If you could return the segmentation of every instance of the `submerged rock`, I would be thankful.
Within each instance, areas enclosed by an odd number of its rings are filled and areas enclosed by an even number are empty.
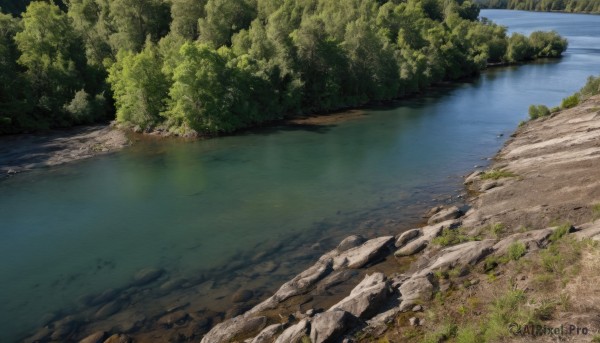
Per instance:
[[[114,334],[104,341],[104,343],[132,343],[132,339],[129,336],[121,334]]]
[[[150,283],[156,280],[161,276],[163,275],[164,271],[165,270],[153,268],[146,268],[137,272],[134,277],[134,285],[138,286],[142,286]]]
[[[254,292],[246,289],[241,289],[237,291],[232,295],[232,302],[237,303],[241,303],[249,301],[254,295]]]
[[[117,301],[111,301],[103,306],[95,313],[94,318],[99,319],[103,319],[108,317],[118,312],[122,308],[121,304]]]
[[[102,331],[98,332],[97,332],[90,335],[81,340],[79,343],[101,343],[103,342],[106,335],[106,332]]]

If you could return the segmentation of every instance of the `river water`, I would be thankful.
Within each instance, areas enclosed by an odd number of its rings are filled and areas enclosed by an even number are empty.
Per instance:
[[[526,119],[529,104],[559,105],[561,99],[579,89],[589,75],[600,73],[600,16],[485,10],[482,15],[517,32],[554,29],[569,39],[570,45],[564,58],[511,67],[490,69],[472,81],[435,88],[422,98],[400,101],[390,108],[375,108],[356,111],[349,119],[320,125],[283,125],[210,140],[194,142],[143,140],[121,152],[74,164],[21,174],[0,182],[0,342],[16,341],[49,319],[80,312],[85,320],[93,320],[87,296],[113,288],[127,296],[120,296],[122,312],[139,313],[170,305],[158,288],[168,280],[187,279],[185,297],[193,295],[192,310],[224,311],[230,306],[228,295],[240,287],[253,288],[262,297],[341,239],[354,232],[370,236],[386,233],[395,233],[419,222],[424,209],[462,191],[462,176],[494,154],[520,121]],[[134,273],[145,267],[161,268],[167,271],[160,281],[139,292],[129,287]]]

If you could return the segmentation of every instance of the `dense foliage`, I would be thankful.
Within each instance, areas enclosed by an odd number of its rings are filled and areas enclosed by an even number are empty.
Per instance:
[[[474,1],[483,8],[508,9],[535,11],[555,11],[579,13],[600,13],[600,1],[594,0],[476,0]]]
[[[566,48],[566,41],[555,33],[536,32],[529,37],[516,34],[508,38],[505,29],[486,20],[478,21],[479,8],[470,1],[458,0],[272,0],[64,0],[65,10],[51,2],[32,1],[20,18],[0,13],[0,79],[0,134],[85,123],[109,117],[116,112],[117,121],[146,129],[160,127],[179,133],[194,132],[213,134],[232,131],[296,113],[328,110],[406,96],[423,90],[436,82],[454,80],[477,73],[492,63],[511,63],[543,57],[558,57]]]

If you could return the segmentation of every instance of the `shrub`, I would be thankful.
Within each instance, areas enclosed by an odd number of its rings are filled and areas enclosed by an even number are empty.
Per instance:
[[[524,243],[520,242],[514,242],[509,246],[507,254],[508,254],[508,258],[515,261],[519,260],[527,251],[527,249]]]
[[[578,105],[579,103],[579,96],[577,93],[567,97],[562,100],[561,107],[566,109],[574,107]]]
[[[529,115],[531,119],[535,119],[546,116],[550,115],[551,112],[546,105],[531,105],[529,108]]]
[[[565,224],[555,229],[555,230],[548,239],[552,242],[555,242],[564,236],[569,232],[571,228],[571,224]]]
[[[477,238],[469,236],[463,233],[464,229],[460,228],[456,229],[444,229],[441,235],[433,239],[431,243],[441,246],[445,246],[454,245],[469,241],[477,240]]]

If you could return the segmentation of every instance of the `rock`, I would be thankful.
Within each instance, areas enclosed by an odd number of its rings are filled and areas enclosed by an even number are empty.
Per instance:
[[[367,321],[368,326],[372,328],[383,327],[387,328],[387,324],[391,323],[397,316],[401,312],[399,306],[395,307],[379,314]]]
[[[79,343],[101,343],[103,342],[107,332],[101,331],[98,332],[94,333],[81,340]]]
[[[88,304],[92,306],[95,306],[109,302],[113,300],[119,295],[119,291],[115,289],[109,289],[94,297],[89,300]]]
[[[348,250],[359,246],[365,242],[365,238],[363,236],[357,235],[353,235],[346,238],[336,247],[339,252],[343,252]]]
[[[255,273],[263,274],[267,274],[271,273],[279,267],[279,264],[273,261],[267,261],[258,265],[253,269]]]
[[[132,343],[132,339],[129,336],[121,334],[114,334],[104,341],[104,343]]]
[[[309,322],[306,318],[298,323],[286,329],[275,341],[275,343],[297,343],[301,341],[303,337],[307,335],[309,331]]]
[[[474,182],[474,181],[478,180],[483,173],[483,171],[481,170],[477,170],[472,173],[468,175],[465,179],[464,184],[467,185]]]
[[[310,309],[305,312],[306,316],[311,317],[315,315],[316,313],[315,309]]]
[[[389,283],[383,273],[375,273],[366,276],[351,292],[350,295],[331,307],[329,311],[338,310],[342,310],[348,312],[356,317],[363,319],[367,319],[373,316],[381,305],[389,298],[390,292]]]
[[[95,313],[94,318],[97,319],[103,319],[108,317],[118,312],[121,308],[121,304],[117,301],[111,301],[103,306]]]
[[[182,285],[186,283],[187,281],[186,279],[180,278],[179,279],[175,279],[169,280],[165,282],[159,287],[160,291],[165,292],[167,293],[178,289],[182,287]]]
[[[484,192],[491,189],[498,187],[500,184],[500,183],[496,181],[491,180],[486,182],[485,182],[481,185],[479,190],[480,192]]]
[[[462,214],[462,213],[458,207],[454,206],[451,207],[443,210],[442,210],[431,217],[430,217],[428,221],[428,225],[431,225],[443,222],[450,220],[459,218]]]
[[[186,311],[179,310],[165,315],[158,319],[157,323],[163,326],[170,327],[176,324],[181,325],[185,322],[188,317],[188,313],[184,312]]]
[[[242,316],[238,316],[215,325],[201,340],[201,343],[215,343],[228,342],[236,337],[249,335],[263,329],[267,322],[267,318],[263,316],[254,317]]]
[[[328,289],[335,286],[340,284],[350,279],[358,274],[358,272],[354,270],[339,270],[321,280],[317,287],[317,293],[320,294],[324,293]]]
[[[600,233],[600,222],[595,222],[591,223],[587,223],[582,225],[578,227],[579,230],[574,233],[573,234],[575,238],[581,240],[585,239],[589,239],[598,240]]]
[[[429,266],[421,271],[417,274],[422,276],[439,269],[453,268],[459,266],[474,265],[484,258],[484,257],[493,252],[494,240],[484,240],[482,241],[472,241],[449,247],[442,250],[439,257]]]
[[[251,299],[254,295],[254,292],[246,289],[241,289],[237,291],[232,295],[232,302],[237,303],[241,303],[246,302]]]
[[[241,303],[236,303],[229,307],[229,308],[225,313],[225,318],[232,318],[245,313],[250,307],[249,305]]]
[[[63,324],[56,326],[50,337],[52,340],[56,341],[60,341],[62,340],[74,331],[75,326],[68,324]]]
[[[409,242],[413,240],[422,235],[422,230],[420,229],[413,229],[406,231],[398,236],[395,245],[396,248],[400,248],[407,244]]]
[[[545,247],[549,242],[549,238],[554,230],[549,228],[546,229],[529,231],[527,232],[514,234],[503,239],[494,245],[494,255],[498,256],[502,256],[507,253],[509,248],[512,244],[516,242],[520,242],[524,244],[528,251],[531,250],[536,250]]]
[[[413,317],[412,316],[409,320],[410,327],[411,326],[419,326],[419,318]]]
[[[333,269],[336,270],[343,268],[356,269],[361,268],[376,258],[382,250],[386,249],[386,246],[393,241],[394,237],[392,236],[385,236],[369,240],[360,246],[348,250],[334,257],[333,265]]]
[[[412,311],[415,312],[419,312],[423,310],[423,307],[420,305],[416,305],[418,306],[413,307]]]
[[[142,286],[150,283],[156,280],[161,276],[162,276],[164,272],[162,269],[150,268],[146,268],[137,272],[134,277],[134,285],[138,286]]]
[[[334,311],[329,311],[318,314],[314,317],[311,323],[310,339],[312,343],[327,343],[336,342],[340,337],[344,333],[350,328],[356,325],[356,318],[347,312],[339,310],[332,310]]]
[[[250,341],[252,343],[269,343],[273,342],[277,334],[278,334],[283,331],[283,325],[281,324],[274,324],[269,326],[268,326],[259,333],[255,338]]]
[[[52,330],[47,327],[44,327],[39,330],[32,336],[23,341],[26,343],[33,343],[43,341],[43,342],[47,341],[47,340],[52,333]]]
[[[256,313],[267,309],[271,309],[281,302],[293,296],[305,293],[320,280],[331,272],[333,260],[330,258],[320,260],[312,266],[281,286],[275,294],[250,310],[249,313]]]
[[[431,278],[431,274],[427,275],[418,277],[413,277],[402,284],[399,288],[401,295],[402,300],[400,306],[400,310],[403,311],[410,309],[419,302],[426,301],[430,300],[433,294],[433,286],[430,280]]]
[[[420,229],[422,234],[417,238],[411,241],[404,246],[397,250],[394,254],[397,257],[408,256],[413,255],[423,250],[429,243],[432,239],[440,235],[443,229],[447,228],[451,228],[457,225],[457,220],[449,220],[436,224],[427,226]]]
[[[436,206],[432,208],[425,214],[426,218],[428,218],[436,214],[442,210],[443,210],[444,207],[442,206]]]

